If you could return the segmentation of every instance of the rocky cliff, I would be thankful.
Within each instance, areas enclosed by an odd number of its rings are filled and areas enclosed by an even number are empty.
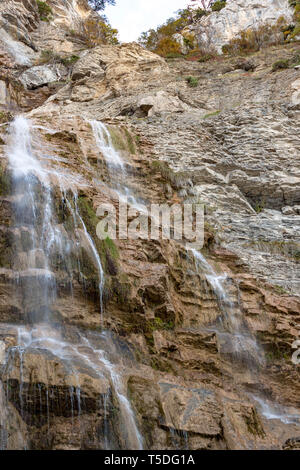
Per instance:
[[[268,24],[273,25],[282,17],[288,25],[293,22],[293,12],[289,0],[264,0],[260,1],[254,0],[227,0],[225,8],[217,12],[212,12],[209,16],[202,18],[194,28],[199,41],[207,44],[207,46],[214,48],[220,53],[222,52],[222,47],[236,37],[241,31],[245,31],[249,29],[257,28],[262,25]]]
[[[300,221],[299,116],[300,70],[292,67],[272,72],[273,63],[281,58],[292,62],[300,53],[299,43],[266,49],[249,57],[221,58],[204,63],[176,59],[167,61],[135,44],[87,46],[78,25],[90,13],[84,2],[56,0],[47,2],[52,9],[47,21],[42,21],[35,0],[10,1],[1,12],[0,88],[1,93],[0,188],[0,338],[1,386],[0,439],[2,449],[138,449],[299,449],[299,365],[292,361],[293,346],[299,335],[299,229]],[[203,251],[194,252],[175,240],[99,240],[96,234],[97,208],[103,202],[117,207],[119,195],[128,197],[133,208],[152,203],[203,203],[205,207],[205,238]],[[191,88],[187,76],[195,77],[197,86]]]

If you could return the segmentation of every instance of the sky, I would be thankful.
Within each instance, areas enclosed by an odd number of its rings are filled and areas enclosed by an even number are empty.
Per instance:
[[[185,0],[116,0],[116,6],[107,6],[104,12],[113,27],[119,29],[119,39],[123,42],[127,42],[136,41],[142,32],[151,28],[155,28],[169,18],[173,16],[175,11],[186,7],[188,2]]]

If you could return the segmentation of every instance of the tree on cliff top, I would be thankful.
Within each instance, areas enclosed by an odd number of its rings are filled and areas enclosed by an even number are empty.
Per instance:
[[[88,0],[88,2],[91,7],[94,11],[100,11],[104,10],[105,6],[108,4],[115,5],[115,0]]]

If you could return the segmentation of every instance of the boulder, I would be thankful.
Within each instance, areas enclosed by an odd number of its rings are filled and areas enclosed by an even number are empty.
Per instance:
[[[36,66],[32,67],[21,74],[20,79],[25,88],[30,89],[35,89],[48,84],[59,81],[66,77],[67,71],[65,67],[61,64],[54,64],[52,65],[44,65]]]
[[[142,97],[138,102],[137,107],[141,114],[145,116],[152,116],[155,114],[165,112],[183,112],[188,110],[189,106],[182,102],[178,97],[171,94],[162,90],[150,95]]]

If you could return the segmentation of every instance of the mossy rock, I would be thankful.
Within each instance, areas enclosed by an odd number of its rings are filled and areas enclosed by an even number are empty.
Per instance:
[[[10,233],[5,229],[1,230],[0,231],[0,267],[3,268],[12,268],[14,257],[14,252],[12,243],[12,239]]]
[[[130,298],[131,294],[131,284],[126,280],[122,279],[122,275],[118,277],[110,277],[107,281],[105,287],[104,300],[106,304],[112,300],[116,301],[118,305],[122,310],[122,308],[128,310],[130,308],[129,303]]]
[[[87,197],[79,197],[78,201],[78,205],[80,213],[85,223],[87,229],[95,244],[97,250],[99,254],[104,271],[109,275],[116,275],[118,271],[118,262],[119,254],[118,249],[113,240],[108,237],[104,240],[100,240],[97,236],[96,232],[96,228],[99,222],[99,221],[93,208],[92,203]]]
[[[9,112],[1,110],[0,113],[0,124],[3,124],[11,122],[13,119],[13,115]]]
[[[117,128],[113,126],[108,126],[108,129],[111,137],[112,143],[115,149],[115,150],[120,151],[128,152],[133,155],[136,154],[136,146],[134,138],[128,130],[128,129],[124,128],[124,131]]]
[[[11,193],[12,187],[12,179],[10,174],[7,169],[4,169],[0,164],[0,196],[5,196]]]

